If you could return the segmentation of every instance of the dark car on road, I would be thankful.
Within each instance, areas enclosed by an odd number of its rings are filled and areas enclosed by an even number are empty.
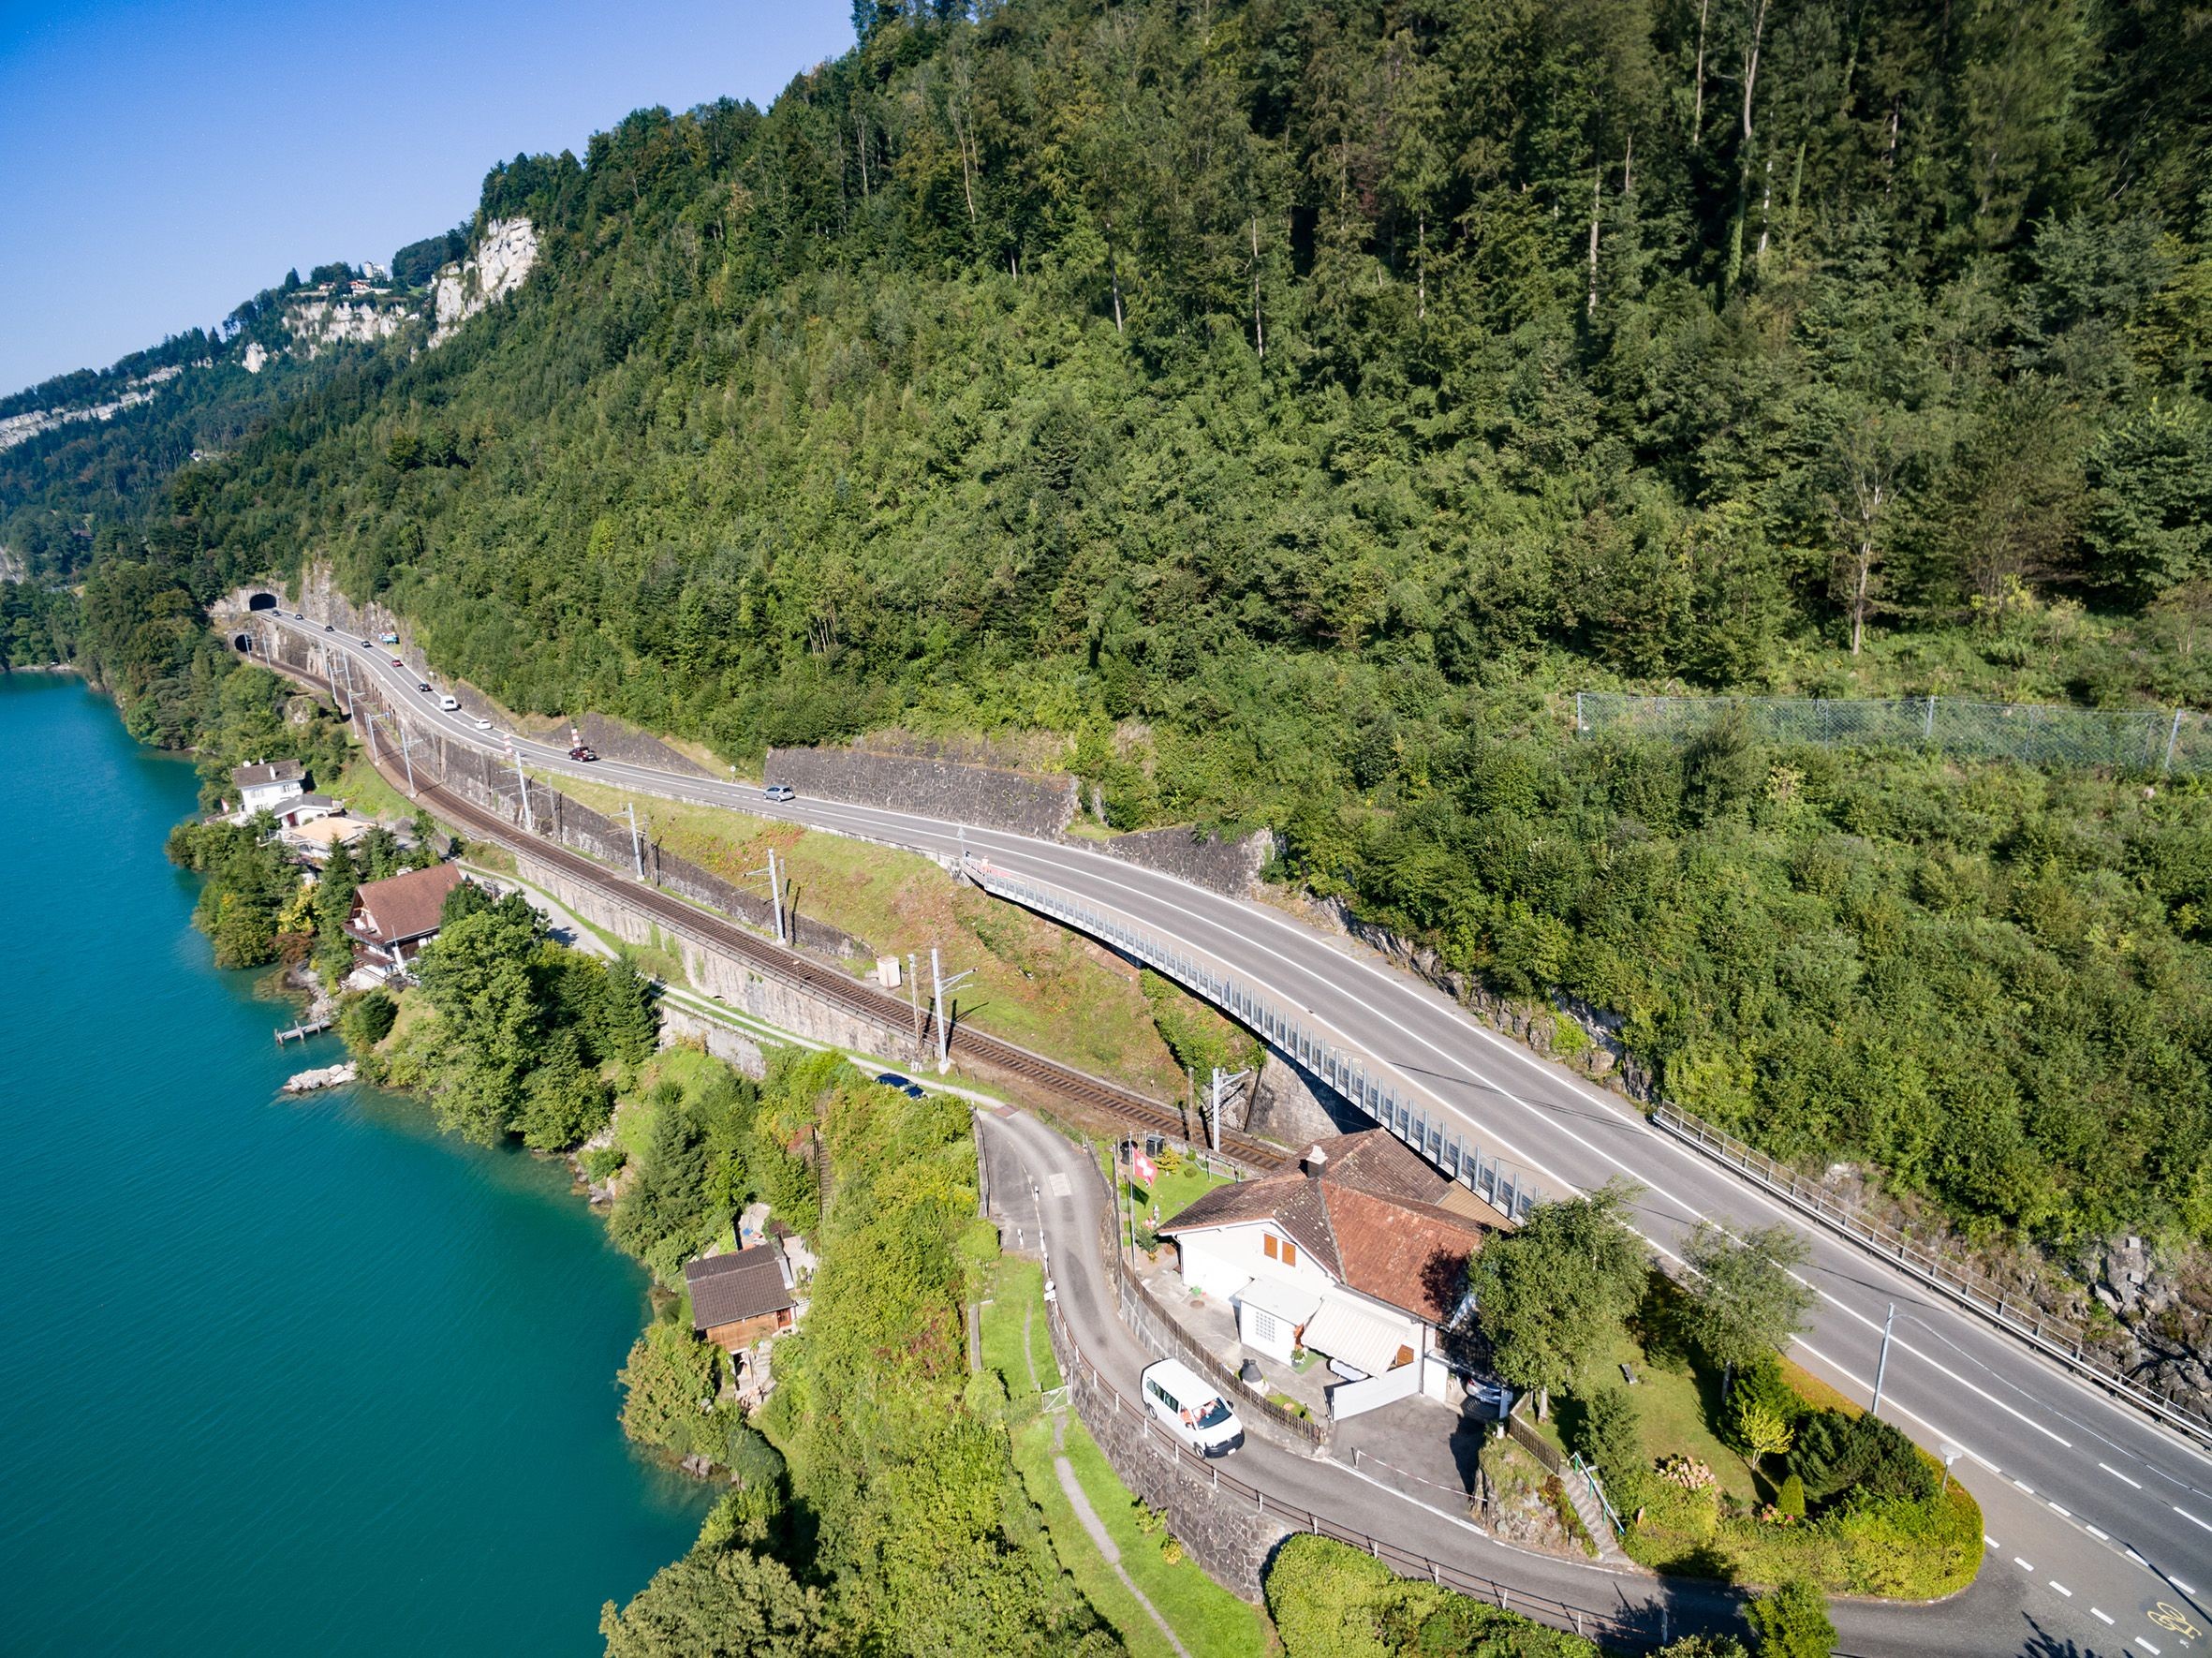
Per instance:
[[[879,1073],[875,1080],[881,1085],[894,1088],[913,1098],[921,1099],[925,1097],[925,1090],[911,1079],[895,1073]]]

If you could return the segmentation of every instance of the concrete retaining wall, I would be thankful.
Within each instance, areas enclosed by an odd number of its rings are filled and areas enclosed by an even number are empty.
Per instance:
[[[1076,1412],[1124,1484],[1143,1502],[1166,1515],[1167,1529],[1211,1577],[1248,1602],[1261,1602],[1266,1563],[1290,1531],[1279,1519],[1261,1516],[1250,1501],[1219,1488],[1206,1473],[1180,1458],[1161,1437],[1150,1431],[1133,1403],[1125,1403],[1072,1349],[1061,1321],[1049,1320],[1054,1355],[1069,1384]]]
[[[681,1041],[698,1041],[707,1053],[757,1081],[766,1076],[766,1057],[760,1045],[742,1033],[668,1001],[661,1004],[663,1046],[668,1046]]]
[[[878,1055],[907,1067],[924,1064],[922,1045],[906,1029],[889,1028],[822,1002],[786,984],[766,978],[741,958],[666,931],[652,920],[570,876],[566,870],[517,852],[518,874],[585,921],[628,942],[665,949],[681,955],[692,984],[699,991],[761,1020],[820,1043]]]
[[[1078,807],[1076,781],[1071,777],[1043,777],[932,759],[830,748],[775,748],[769,751],[763,772],[767,782],[789,784],[801,794],[866,805],[1053,837],[1064,831]]]
[[[538,833],[628,873],[642,860],[645,880],[661,889],[727,915],[770,938],[775,933],[773,907],[767,896],[745,891],[665,849],[643,834],[634,849],[627,819],[609,818],[535,780],[529,784],[530,816]],[[520,823],[523,817],[514,772],[480,750],[434,738],[431,744],[443,783],[465,799]],[[873,961],[876,954],[866,943],[808,916],[786,916],[793,940],[803,949],[837,959]]]

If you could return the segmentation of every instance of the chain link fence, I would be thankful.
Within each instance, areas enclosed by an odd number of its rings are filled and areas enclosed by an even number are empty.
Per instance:
[[[1724,718],[1740,718],[1748,735],[1777,745],[1879,747],[1927,750],[1958,759],[2008,759],[2028,765],[2104,768],[2131,774],[2191,776],[2212,773],[2212,714],[2182,708],[2121,712],[2047,704],[1998,704],[1933,696],[1880,700],[1846,700],[1746,697],[1650,697],[1604,692],[1578,692],[1574,700],[1577,735],[1620,733],[1681,740],[1706,731]]]

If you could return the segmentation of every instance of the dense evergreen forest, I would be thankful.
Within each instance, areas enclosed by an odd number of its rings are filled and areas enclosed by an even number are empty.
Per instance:
[[[2149,0],[1148,0],[921,7],[863,2],[857,48],[794,82],[774,106],[637,111],[576,156],[518,157],[489,175],[479,218],[528,215],[543,249],[528,285],[435,352],[355,355],[118,532],[68,625],[165,733],[198,684],[189,606],[248,574],[328,557],[345,589],[414,616],[435,661],[524,710],[602,709],[745,756],[877,729],[1058,733],[1120,826],[1186,821],[1283,830],[1284,872],[1437,946],[1446,963],[1527,998],[1564,990],[1613,1014],[1662,1089],[1792,1157],[1864,1159],[1973,1227],[2066,1244],[2119,1226],[2212,1236],[2212,822],[2201,785],[1765,748],[1728,730],[1688,748],[1570,739],[1556,695],[1587,687],[1983,694],[2119,705],[2212,703],[2212,67],[2199,13]]]

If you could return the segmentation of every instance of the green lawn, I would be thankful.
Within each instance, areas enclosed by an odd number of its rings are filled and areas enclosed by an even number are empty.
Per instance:
[[[1121,1553],[1121,1566],[1195,1658],[1261,1658],[1268,1649],[1266,1622],[1260,1612],[1219,1587],[1188,1557],[1171,1564],[1160,1548],[1165,1532],[1141,1532],[1134,1500],[1072,1411],[1064,1412],[1060,1443],[1055,1447],[1055,1414],[1039,1412],[1040,1391],[1058,1387],[1061,1378],[1049,1346],[1040,1266],[1024,1259],[1002,1257],[987,1268],[988,1298],[980,1314],[982,1362],[1004,1378],[1011,1402],[1012,1454],[1025,1490],[1043,1518],[1054,1556],[1082,1592],[1137,1658],[1174,1658],[1174,1650],[1094,1544],[1059,1482],[1054,1458],[1066,1455],[1082,1490]]]

